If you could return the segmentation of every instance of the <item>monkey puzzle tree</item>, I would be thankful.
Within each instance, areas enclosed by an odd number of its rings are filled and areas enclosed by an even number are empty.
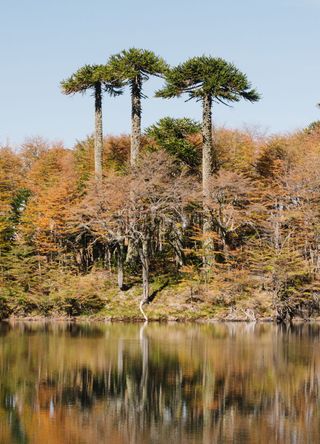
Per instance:
[[[258,101],[260,97],[256,90],[252,89],[246,75],[239,71],[233,64],[228,62],[221,58],[214,58],[210,56],[202,56],[192,58],[172,69],[167,72],[166,77],[166,83],[163,89],[156,92],[156,97],[169,98],[178,97],[183,94],[187,94],[189,100],[194,99],[202,102],[202,135],[203,139],[202,162],[202,180],[205,220],[204,221],[204,233],[210,232],[210,223],[207,210],[210,191],[210,178],[212,174],[213,160],[213,156],[217,157],[213,147],[212,124],[212,106],[213,102],[220,103],[227,105],[233,102],[237,102],[242,98],[251,102]]]
[[[142,110],[141,103],[141,99],[146,97],[143,93],[143,83],[148,80],[150,76],[162,76],[167,72],[168,66],[164,60],[151,51],[142,49],[130,48],[129,50],[125,50],[118,54],[111,56],[108,62],[107,67],[111,69],[113,76],[130,87],[132,107],[131,116],[132,131],[131,134],[131,145],[130,162],[133,167],[139,154],[141,134],[141,116]]]
[[[122,94],[122,83],[111,75],[110,71],[105,65],[85,65],[73,74],[67,79],[61,82],[62,93],[69,95],[80,92],[84,94],[88,90],[93,90],[93,94],[95,98],[95,143],[94,156],[95,176],[98,181],[100,181],[102,177],[102,165],[103,143],[102,110],[102,95],[103,91],[107,92],[109,95],[114,96]]]

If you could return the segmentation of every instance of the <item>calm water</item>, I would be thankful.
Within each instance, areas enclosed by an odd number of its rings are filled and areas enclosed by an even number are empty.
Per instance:
[[[73,325],[54,323],[45,325],[38,324],[0,325],[0,444],[82,444],[108,443],[113,444],[244,443],[248,444],[279,443],[320,443],[320,341],[320,325],[300,325],[284,329],[274,325],[235,324],[221,325],[120,325]]]

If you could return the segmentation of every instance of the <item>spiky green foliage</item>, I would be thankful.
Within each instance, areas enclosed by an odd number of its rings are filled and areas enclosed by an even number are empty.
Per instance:
[[[146,136],[154,141],[155,146],[163,149],[169,153],[169,154],[174,156],[180,161],[192,168],[197,167],[200,163],[200,152],[197,148],[197,144],[190,138],[200,133],[201,129],[201,125],[197,122],[188,118],[176,118],[166,117],[159,120],[156,124],[152,125],[145,130]]]
[[[111,95],[118,95],[122,93],[122,85],[121,81],[113,76],[109,68],[104,65],[85,65],[79,69],[67,79],[61,82],[61,88],[63,93],[67,95],[78,93],[85,93],[89,89],[94,89],[97,84],[101,84],[104,90]]]
[[[134,48],[130,48],[110,57],[106,68],[109,69],[113,76],[117,78],[125,84],[132,86],[136,81],[139,76],[141,83],[149,79],[150,76],[162,76],[167,73],[169,68],[164,59],[158,56],[154,52],[147,50]]]
[[[230,102],[237,102],[242,98],[251,102],[257,101],[260,97],[256,90],[252,89],[246,75],[239,71],[233,64],[228,62],[221,58],[214,58],[210,56],[201,56],[192,58],[174,68],[167,72],[166,77],[166,84],[164,88],[156,92],[156,97],[168,98],[177,97],[184,93],[188,95],[190,99],[195,99],[199,100],[208,95],[215,101],[226,104]]]

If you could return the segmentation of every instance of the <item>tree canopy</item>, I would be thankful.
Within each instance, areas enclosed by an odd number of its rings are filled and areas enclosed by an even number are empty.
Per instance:
[[[187,94],[189,99],[194,99],[199,100],[208,95],[212,97],[214,101],[226,104],[233,102],[237,102],[242,98],[251,102],[257,101],[260,97],[256,90],[252,88],[247,76],[240,71],[233,64],[228,62],[221,58],[216,58],[208,56],[201,56],[192,58],[181,64],[169,70],[166,74],[166,84],[164,88],[156,92],[156,97],[169,98],[179,96],[184,93]]]
[[[154,52],[147,50],[135,48],[132,48],[125,50],[118,54],[112,55],[108,61],[107,66],[111,73],[125,84],[130,85],[139,77],[142,83],[147,80],[152,76],[163,76],[168,70],[168,66],[164,59],[156,55]]]
[[[104,90],[111,95],[118,95],[122,93],[122,83],[112,75],[111,71],[104,65],[89,65],[87,64],[80,68],[68,78],[61,82],[61,89],[64,94],[69,95],[79,93],[85,93],[89,89],[94,89],[97,83],[102,84]]]

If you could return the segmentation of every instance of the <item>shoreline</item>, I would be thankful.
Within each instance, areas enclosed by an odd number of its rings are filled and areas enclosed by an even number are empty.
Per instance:
[[[37,322],[45,322],[52,323],[50,322],[65,323],[102,323],[106,324],[117,323],[124,324],[122,323],[133,324],[155,323],[166,324],[170,323],[185,324],[215,324],[238,323],[254,323],[261,324],[259,323],[276,324],[313,323],[320,323],[320,318],[295,318],[290,321],[284,322],[277,322],[276,320],[269,317],[265,317],[254,320],[237,318],[233,319],[217,318],[213,318],[207,319],[203,318],[195,319],[179,318],[157,319],[153,318],[146,321],[142,318],[132,317],[116,317],[112,318],[108,317],[102,317],[89,315],[87,316],[70,317],[64,316],[51,316],[47,317],[43,316],[13,316],[1,320],[0,322],[10,323]]]

